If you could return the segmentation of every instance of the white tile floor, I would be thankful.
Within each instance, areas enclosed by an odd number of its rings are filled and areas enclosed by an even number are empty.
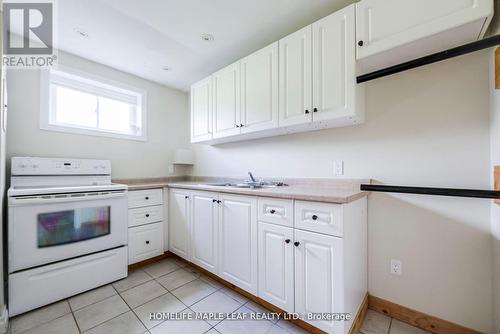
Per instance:
[[[174,258],[170,258],[144,268],[131,272],[126,279],[90,291],[10,319],[10,334],[71,334],[85,333],[122,334],[203,333],[215,334],[220,333],[268,333],[272,334],[303,333],[307,332],[289,322],[282,320],[278,321],[242,319],[172,320],[150,320],[150,312],[181,314],[187,316],[193,312],[250,313],[269,311],[206,276],[202,275],[193,268]],[[370,311],[363,326],[362,334],[404,334],[420,334],[424,332],[380,314]]]

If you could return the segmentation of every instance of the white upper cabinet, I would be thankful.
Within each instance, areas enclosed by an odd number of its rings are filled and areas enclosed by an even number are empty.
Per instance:
[[[212,75],[213,95],[213,137],[218,138],[240,134],[240,126],[241,122],[240,117],[240,61],[233,64],[220,70]]]
[[[248,56],[241,60],[241,121],[242,125],[241,130],[242,133],[249,133],[278,127],[278,41]]]
[[[474,41],[482,37],[493,14],[493,0],[361,0],[357,5],[357,59],[371,58],[363,61],[363,70],[373,70],[392,65]]]
[[[284,127],[312,122],[312,26],[308,26],[284,38],[279,41],[279,126]]]
[[[362,115],[362,111],[356,104],[357,93],[355,47],[355,6],[351,5],[312,24],[313,76],[313,121],[344,121],[348,123],[351,120],[355,122],[357,117]]]
[[[218,252],[217,248],[218,224],[218,211],[219,207],[217,203],[218,193],[202,192],[192,192],[190,197],[191,199],[191,229],[190,233],[191,237],[191,258],[193,263],[213,273],[217,273],[217,256]]]
[[[193,143],[212,139],[212,90],[211,77],[208,77],[191,86],[191,142]]]

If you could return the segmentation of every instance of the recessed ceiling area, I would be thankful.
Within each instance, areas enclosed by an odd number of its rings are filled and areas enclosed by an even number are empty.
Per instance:
[[[327,15],[353,2],[352,0],[255,0],[251,1],[231,0],[93,0],[89,1],[73,0],[58,1],[58,36],[57,47],[62,50],[149,80],[182,90],[188,90],[190,85],[219,69],[282,37]]]

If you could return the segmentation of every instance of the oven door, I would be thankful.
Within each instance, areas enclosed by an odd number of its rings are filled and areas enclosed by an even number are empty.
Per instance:
[[[16,197],[9,197],[8,245],[9,273],[104,250],[109,249],[127,244],[127,206],[126,191],[111,191],[109,192],[97,192]]]

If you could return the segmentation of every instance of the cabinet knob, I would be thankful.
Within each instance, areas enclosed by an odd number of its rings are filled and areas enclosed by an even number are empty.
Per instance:
[[[236,124],[235,127],[238,128],[241,126]]]
[[[145,215],[146,219],[147,218],[151,216],[148,214]]]
[[[285,242],[286,243],[288,244],[292,241],[290,239],[286,239]]]
[[[313,112],[317,113],[315,112],[318,112],[318,108],[314,108],[313,111]]]
[[[240,124],[240,127],[244,127],[244,124]]]
[[[148,240],[147,239],[146,244],[149,244],[151,242]]]
[[[145,200],[149,200],[149,197],[147,196],[146,195]]]
[[[312,218],[313,220],[317,220],[318,218],[318,216],[317,215],[313,215]]]
[[[212,200],[214,204],[215,203],[218,201],[215,199]]]
[[[272,214],[276,213],[276,210],[272,209],[273,210],[270,210],[271,215]]]
[[[222,201],[221,200],[217,200],[217,202],[219,205]]]
[[[364,41],[362,40],[361,39],[358,43],[358,44],[360,47],[364,45]]]
[[[189,199],[189,195],[188,197],[186,194],[185,199]]]
[[[310,113],[309,110],[305,110],[305,114],[309,114]]]
[[[294,241],[294,244],[297,248],[300,244],[300,242],[296,241],[295,243]]]

